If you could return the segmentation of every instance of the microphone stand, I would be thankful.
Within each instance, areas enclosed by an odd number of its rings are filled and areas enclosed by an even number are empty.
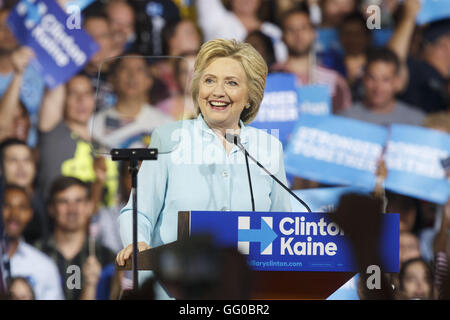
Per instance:
[[[246,157],[246,162],[247,160],[248,162],[247,157],[251,159],[253,161],[262,169],[273,179],[281,186],[291,195],[306,208],[309,213],[311,213],[312,212],[308,205],[286,186],[276,177],[271,173],[260,163],[248,153],[248,152],[245,148],[240,141],[240,137],[237,135],[230,134],[226,134],[225,137],[226,140],[234,144],[239,147]]]
[[[138,222],[137,221],[138,218],[137,213],[137,178],[139,161],[148,160],[157,160],[158,153],[158,149],[154,148],[137,148],[135,149],[112,149],[110,152],[113,161],[129,161],[129,170],[132,180],[132,187],[131,191],[132,195],[132,228],[133,242],[132,263],[133,285],[133,290],[137,291],[139,286],[138,277],[138,273],[137,269],[138,263],[137,231]]]

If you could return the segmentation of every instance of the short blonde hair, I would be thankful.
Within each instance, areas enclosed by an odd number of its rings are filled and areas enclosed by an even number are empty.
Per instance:
[[[226,57],[234,59],[240,63],[246,73],[248,81],[248,94],[250,107],[243,110],[239,118],[246,124],[250,123],[256,116],[263,98],[264,94],[266,79],[268,72],[268,68],[266,62],[253,46],[247,43],[239,42],[235,40],[216,39],[207,42],[202,45],[194,65],[194,73],[191,85],[191,91],[196,113],[197,115],[201,113],[198,101],[198,96],[200,79],[203,72],[211,62],[217,58]]]

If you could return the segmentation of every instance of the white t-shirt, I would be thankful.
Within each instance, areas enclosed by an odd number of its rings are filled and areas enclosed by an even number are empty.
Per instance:
[[[109,148],[146,148],[149,144],[149,138],[153,130],[158,127],[173,120],[168,116],[159,110],[145,103],[140,112],[134,119],[125,119],[119,114],[115,108],[111,108],[94,115],[93,121],[92,134],[94,140],[103,146]]]
[[[64,298],[61,279],[59,272],[55,263],[46,255],[37,249],[28,244],[21,240],[14,255],[10,259],[11,277],[23,277],[29,280],[35,294],[36,300],[63,300]]]

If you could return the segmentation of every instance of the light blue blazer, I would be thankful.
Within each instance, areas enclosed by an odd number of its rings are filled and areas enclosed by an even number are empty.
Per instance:
[[[228,156],[220,139],[208,126],[200,114],[197,119],[173,122],[156,129],[152,134],[150,147],[159,149],[158,161],[143,161],[138,174],[138,241],[144,241],[153,247],[172,242],[177,239],[177,223],[179,211],[201,210],[212,211],[252,211],[251,199],[244,154],[235,146]],[[286,184],[282,145],[278,139],[262,130],[246,126],[241,122],[241,142],[250,153],[281,181]],[[249,159],[250,168],[256,211],[277,211],[282,212],[291,211],[289,194]],[[126,246],[132,243],[132,195],[118,218],[122,243]]]

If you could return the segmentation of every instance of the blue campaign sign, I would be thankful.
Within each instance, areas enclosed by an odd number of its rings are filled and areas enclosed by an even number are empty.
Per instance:
[[[326,51],[331,50],[338,52],[342,52],[342,48],[340,44],[338,31],[336,29],[332,28],[319,28],[317,31],[317,38],[315,44],[315,48],[317,52],[322,52]]]
[[[372,44],[375,46],[386,46],[392,36],[394,31],[395,30],[387,28],[383,28],[381,29],[375,29],[371,30],[372,32]]]
[[[240,252],[248,257],[247,261],[253,269],[263,271],[328,271],[351,272],[357,271],[355,259],[350,242],[338,225],[330,221],[327,213],[261,212],[233,212],[191,211],[190,226],[190,234],[211,233],[219,244],[225,246],[237,247]],[[399,262],[399,214],[383,214],[382,237],[381,243],[382,261],[381,269],[385,272],[398,272]]]
[[[266,87],[263,99],[257,115],[256,117],[250,125],[256,128],[267,130],[267,132],[273,134],[285,145],[293,128],[298,118],[298,108],[297,110],[298,101],[296,81],[296,77],[294,74],[286,73],[273,73],[268,75],[266,82]]]
[[[99,48],[96,42],[86,33],[81,29],[69,29],[66,24],[68,17],[61,7],[53,0],[22,0],[12,9],[8,19],[8,25],[18,41],[22,44],[31,47],[37,57],[30,62],[41,73],[48,87],[53,88],[62,83],[64,83],[80,70],[89,60],[91,56],[97,52]]]
[[[442,19],[446,18],[450,18],[450,6],[448,0],[421,0],[421,8],[416,18],[417,25],[422,25],[433,21]]]
[[[308,114],[317,115],[327,115],[331,114],[331,98],[330,89],[328,85],[306,85],[298,88],[298,107],[300,115]]]
[[[88,6],[96,0],[71,0],[67,2],[66,6],[66,10],[70,8],[71,6],[75,6],[79,8],[79,10],[82,10]]]
[[[450,183],[446,176],[441,160],[446,159],[450,154],[450,135],[439,131],[414,126],[397,124],[391,126],[391,131],[386,153],[385,157],[388,173],[385,183],[385,188],[395,192],[409,196],[441,204],[445,204],[450,196]]]
[[[317,212],[330,212],[336,210],[340,200],[340,197],[345,194],[350,193],[368,194],[370,190],[365,190],[361,188],[355,187],[331,187],[329,188],[317,188],[311,189],[293,190],[293,192],[309,206],[312,211]],[[302,205],[293,197],[291,197],[291,205],[292,211],[299,212],[307,212],[306,208]]]
[[[287,172],[292,175],[327,184],[346,185],[359,187],[370,190],[374,188],[376,181],[375,175],[377,166],[377,162],[381,155],[382,150],[386,140],[387,131],[384,127],[360,121],[337,116],[323,116],[303,115],[298,122],[285,152],[285,167]]]

